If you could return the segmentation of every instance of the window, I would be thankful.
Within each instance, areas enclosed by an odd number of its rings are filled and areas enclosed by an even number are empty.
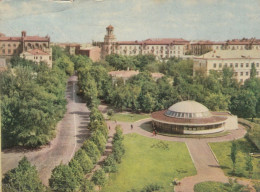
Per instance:
[[[250,64],[246,63],[246,67],[249,67],[249,65]]]
[[[40,56],[40,59],[42,59],[42,56]]]
[[[250,73],[246,72],[246,76],[248,76],[248,74]]]
[[[233,67],[233,63],[230,63],[230,67]]]
[[[243,68],[243,63],[242,64],[241,62],[240,67]]]
[[[5,54],[5,50],[3,48],[2,53]]]
[[[8,47],[11,47],[11,44],[8,44]]]
[[[258,64],[257,62],[256,67],[259,67],[259,63]]]
[[[238,63],[236,63],[235,65],[236,69],[238,67]]]
[[[216,63],[215,64],[214,62],[213,67],[216,68]]]
[[[243,72],[240,72],[240,76],[243,76]]]
[[[221,62],[220,64],[219,62],[219,68],[223,67],[222,66]]]
[[[13,44],[13,47],[16,47],[16,44]]]
[[[226,62],[224,66],[227,67],[227,63]]]
[[[8,50],[8,54],[11,54],[11,50],[9,48]]]

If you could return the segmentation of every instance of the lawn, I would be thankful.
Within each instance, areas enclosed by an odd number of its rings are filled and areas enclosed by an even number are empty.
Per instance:
[[[232,185],[228,183],[215,182],[209,181],[210,182],[205,182],[199,183],[194,186],[194,191],[197,192],[230,192],[237,191],[235,192],[241,191],[244,189],[243,191],[246,192],[245,188],[246,188],[245,186],[237,184],[238,183],[233,183]]]
[[[130,114],[120,113],[116,113],[118,114],[114,114],[111,118],[111,120],[114,120],[124,122],[133,122],[143,119],[148,118],[151,116],[148,114],[134,114],[128,113]]]
[[[173,186],[169,186],[174,177],[180,179],[186,176],[196,175],[196,171],[189,154],[185,144],[184,143],[176,142],[159,141],[159,140],[148,138],[135,134],[129,134],[125,135],[124,144],[125,144],[126,152],[120,165],[117,173],[111,174],[108,182],[102,191],[105,192],[125,192],[134,188],[138,190],[142,188],[146,185],[153,184],[158,184],[164,187],[166,192],[173,191]]]
[[[249,177],[248,171],[245,170],[246,162],[246,156],[251,152],[256,152],[257,150],[253,145],[244,138],[235,141],[237,144],[238,150],[236,168],[236,176],[249,178],[247,177]],[[222,142],[220,143],[210,143],[210,145],[223,169],[224,173],[229,176],[233,176],[231,175],[233,165],[230,157],[231,145],[232,142]],[[255,158],[253,158],[253,173],[252,178],[255,179],[260,179],[260,163],[259,159]]]

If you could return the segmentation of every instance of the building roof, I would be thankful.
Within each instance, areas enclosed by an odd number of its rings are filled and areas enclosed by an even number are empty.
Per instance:
[[[4,33],[0,33],[0,37],[4,37],[6,35]]]
[[[190,42],[181,38],[149,38],[151,39],[147,39],[142,41],[118,41],[117,44],[122,45],[167,45],[171,44],[176,45],[184,45],[189,43]]]
[[[31,54],[34,55],[49,55],[49,54],[39,49],[34,49],[30,50],[26,51],[26,52]]]
[[[203,125],[212,125],[223,122],[227,119],[227,117],[221,116],[212,116],[204,118],[196,118],[192,119],[186,118],[179,118],[166,116],[165,113],[168,110],[164,110],[160,111],[154,112],[151,114],[152,119],[159,122],[171,124],[180,125],[198,125],[196,126]]]
[[[168,110],[177,112],[186,113],[201,113],[210,111],[208,109],[208,108],[201,104],[195,101],[189,100],[185,101],[179,102],[175,104],[168,108]]]
[[[198,57],[195,58],[197,59],[239,59],[256,58],[260,58],[260,51],[258,50],[214,50],[216,51],[212,51]]]
[[[139,74],[139,71],[129,70],[124,70],[120,71],[112,71],[107,74],[112,75],[110,76],[114,77],[121,78],[119,77],[125,78],[129,78],[131,77]]]

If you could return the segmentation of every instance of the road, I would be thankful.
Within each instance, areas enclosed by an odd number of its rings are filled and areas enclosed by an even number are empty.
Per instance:
[[[4,150],[2,153],[2,174],[15,167],[16,167],[23,156],[26,156],[31,163],[36,166],[39,173],[40,178],[45,185],[48,185],[48,179],[50,178],[52,169],[61,163],[68,163],[73,156],[76,151],[80,148],[85,139],[89,133],[87,129],[87,125],[89,121],[89,111],[84,102],[76,95],[77,85],[77,76],[71,76],[68,81],[67,86],[66,94],[67,102],[67,111],[62,120],[58,123],[56,137],[52,140],[50,145],[45,146],[40,149],[31,151],[23,149],[14,149]]]

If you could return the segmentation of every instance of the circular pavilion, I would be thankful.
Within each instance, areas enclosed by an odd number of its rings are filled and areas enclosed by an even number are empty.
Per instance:
[[[237,117],[232,115],[228,112],[211,112],[208,108],[201,104],[195,101],[188,100],[186,101],[178,102],[166,110],[154,112],[151,114],[152,122],[153,127],[157,130],[163,132],[169,133],[188,134],[204,134],[215,133],[224,131],[227,123],[231,129],[237,128]]]

